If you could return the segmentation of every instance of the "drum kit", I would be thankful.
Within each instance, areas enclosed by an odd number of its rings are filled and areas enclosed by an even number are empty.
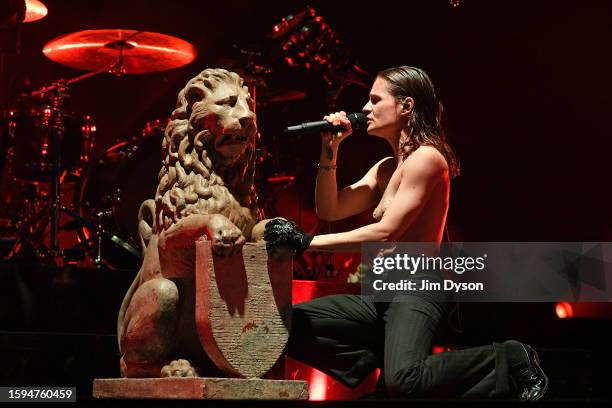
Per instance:
[[[97,29],[70,33],[48,41],[43,48],[42,53],[54,62],[87,72],[73,79],[59,79],[40,89],[22,95],[14,105],[0,112],[0,209],[0,241],[11,235],[14,243],[5,259],[20,259],[34,254],[36,259],[57,265],[104,266],[114,269],[133,269],[139,266],[141,259],[136,223],[138,208],[156,189],[159,164],[160,145],[168,119],[147,122],[140,135],[116,143],[100,154],[96,154],[96,125],[94,117],[67,111],[65,103],[73,84],[104,73],[120,76],[164,71],[187,65],[195,59],[197,52],[193,45],[179,38],[161,33],[122,29]],[[287,17],[274,27],[269,37],[278,42],[288,66],[301,64],[308,68],[313,67],[322,73],[327,83],[359,82],[365,73],[344,54],[333,51],[340,42],[324,20],[310,6],[302,12]],[[303,99],[307,94],[298,90],[268,87],[270,69],[260,62],[266,53],[235,47],[240,57],[220,64],[241,74],[261,109],[276,103],[286,103]],[[295,174],[279,171],[278,152],[272,155],[262,139],[258,144],[258,162],[261,168],[257,176],[261,207],[267,216],[287,216],[273,204],[295,183]],[[22,23],[45,18],[48,9],[38,0],[15,0],[25,3],[25,12],[21,9]]]
[[[0,122],[0,147],[2,151],[2,195],[0,213],[1,227],[16,237],[7,259],[35,254],[39,260],[48,260],[57,265],[69,263],[83,266],[104,265],[114,269],[133,268],[139,264],[141,253],[136,246],[135,219],[140,203],[147,198],[125,193],[144,189],[130,189],[129,182],[134,179],[119,176],[148,170],[153,176],[159,172],[159,160],[146,159],[160,154],[160,146],[167,120],[152,121],[147,123],[140,137],[119,142],[94,158],[96,125],[92,116],[70,112],[64,107],[71,85],[98,74],[109,73],[119,76],[163,71],[187,65],[195,59],[197,52],[193,45],[179,38],[159,33],[124,29],[83,30],[50,40],[43,48],[43,54],[55,62],[88,72],[75,78],[55,80],[49,85],[20,97],[14,107],[3,110]],[[39,0],[27,0],[24,23],[45,17],[47,9]]]
[[[14,242],[5,259],[34,259],[56,265],[103,266],[113,269],[133,269],[139,267],[141,259],[136,218],[140,204],[156,190],[160,160],[151,159],[158,157],[167,119],[147,122],[140,135],[120,141],[96,155],[96,125],[94,117],[67,111],[65,104],[73,84],[99,74],[130,75],[164,71],[187,65],[195,59],[197,52],[193,45],[179,38],[161,33],[122,29],[97,29],[71,33],[49,40],[41,50],[46,57],[57,63],[87,72],[75,78],[57,80],[42,88],[21,96],[14,105],[0,112],[0,188],[3,193],[0,199],[0,238]],[[240,74],[261,106],[304,99],[306,93],[295,90],[270,88],[266,83],[271,69],[258,63],[264,53],[235,47],[240,57],[221,65]],[[260,171],[258,183],[277,192],[294,183],[295,176],[276,172],[267,175]],[[45,5],[39,0],[17,0],[25,3],[25,12],[21,11],[22,23],[43,19],[48,14]],[[260,190],[261,208],[271,216],[279,214],[268,201],[261,199],[268,191]],[[261,142],[257,149],[260,162],[273,160]]]

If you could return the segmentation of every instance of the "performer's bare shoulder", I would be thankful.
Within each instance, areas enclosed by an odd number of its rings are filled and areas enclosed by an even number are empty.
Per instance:
[[[405,241],[439,241],[441,238],[448,208],[450,188],[449,175],[449,167],[444,157],[436,148],[429,146],[421,146],[406,158],[393,172],[378,204],[373,214],[374,218],[381,222],[390,222],[397,225],[397,239]]]

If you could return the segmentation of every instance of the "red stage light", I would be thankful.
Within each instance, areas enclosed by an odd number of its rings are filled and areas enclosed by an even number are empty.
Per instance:
[[[572,306],[569,302],[561,302],[557,303],[555,308],[556,314],[559,319],[571,318],[574,317],[574,312]]]
[[[26,0],[26,12],[25,16],[24,23],[27,23],[39,20],[43,18],[47,15],[48,11],[46,7],[43,3],[38,0]]]
[[[343,264],[344,269],[348,269],[351,265],[353,262],[354,258],[352,257],[351,257],[347,259]]]
[[[555,313],[559,319],[573,318],[592,319],[612,319],[612,302],[568,302],[564,301],[556,304],[555,309]]]
[[[373,392],[376,388],[376,384],[380,374],[380,370],[376,369],[354,389],[348,387],[338,381],[318,370],[287,356],[286,363],[286,378],[294,380],[306,380],[308,383],[309,401],[340,400],[353,400],[357,399],[365,394]]]
[[[309,383],[309,400],[314,401],[321,401],[326,400],[327,393],[328,381],[327,377],[323,372],[313,370]]]

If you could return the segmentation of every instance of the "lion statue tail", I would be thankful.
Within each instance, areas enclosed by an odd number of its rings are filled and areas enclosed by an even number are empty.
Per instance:
[[[157,230],[155,214],[155,200],[151,199],[147,199],[140,205],[138,216],[138,230],[140,241],[142,256],[144,257],[147,246],[153,234],[153,231]]]
[[[156,230],[155,219],[155,201],[152,199],[147,199],[140,205],[138,216],[138,231],[140,242],[142,258],[144,259],[146,249],[154,231]],[[124,327],[125,315],[134,293],[139,286],[142,269],[142,266],[128,290],[122,302],[118,317],[117,326],[117,332],[119,349],[121,354],[123,353],[121,344],[124,332]]]

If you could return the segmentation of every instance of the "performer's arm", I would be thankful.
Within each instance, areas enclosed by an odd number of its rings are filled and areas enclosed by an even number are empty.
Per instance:
[[[376,204],[379,194],[377,186],[377,179],[378,169],[384,159],[374,165],[361,180],[339,191],[337,187],[336,172],[338,149],[341,142],[352,133],[351,125],[343,111],[324,117],[335,125],[342,125],[347,129],[338,136],[328,132],[322,134],[322,146],[315,191],[315,201],[317,214],[322,220],[333,221],[345,218],[363,211]]]
[[[428,149],[418,149],[402,164],[400,185],[396,194],[380,221],[357,229],[341,233],[329,234],[315,236],[308,247],[309,251],[326,250],[332,250],[358,252],[361,248],[361,244],[365,242],[375,242],[396,241],[403,236],[413,223],[427,201],[429,195],[436,185],[448,177],[448,168],[443,158],[438,152]]]
[[[358,181],[340,191],[337,191],[336,170],[325,169],[323,160],[317,175],[315,193],[315,199],[317,214],[320,218],[326,221],[334,221],[352,216],[369,208],[374,206],[380,198],[380,194],[378,188],[377,176],[380,166],[393,159],[388,157],[378,162]]]

